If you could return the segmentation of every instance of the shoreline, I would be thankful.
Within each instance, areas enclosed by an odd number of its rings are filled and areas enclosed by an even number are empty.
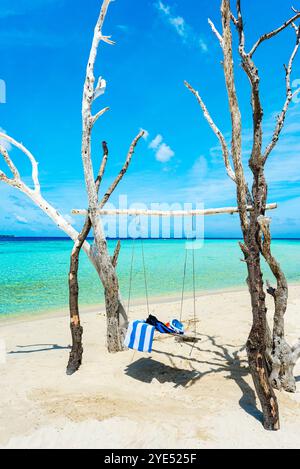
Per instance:
[[[44,310],[39,312],[29,313],[19,313],[15,315],[5,315],[5,317],[0,317],[0,326],[6,326],[15,323],[32,322],[44,319],[55,318],[69,317],[69,311],[68,307],[58,308],[60,307],[49,310]],[[244,286],[231,287],[213,290],[200,290],[196,292],[196,298],[215,296],[218,296],[224,294],[236,293],[241,292],[241,293],[248,292],[248,288],[245,284]],[[170,304],[181,302],[181,293],[179,292],[176,294],[153,296],[149,297],[149,306],[154,305],[172,303]],[[101,314],[105,313],[105,303],[98,303],[100,304],[86,305],[80,305],[80,314],[82,315],[94,313]],[[134,308],[145,305],[145,298],[140,297],[131,299],[131,307]],[[193,292],[187,292],[184,297],[184,301],[190,301],[193,297]],[[289,288],[293,288],[300,287],[300,282],[289,283]],[[125,297],[125,306],[127,310],[127,300]]]

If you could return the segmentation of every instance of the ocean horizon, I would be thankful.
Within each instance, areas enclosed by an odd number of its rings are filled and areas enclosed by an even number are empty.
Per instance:
[[[0,239],[0,317],[4,318],[60,310],[68,307],[68,275],[70,254],[73,243],[70,239],[63,237],[16,237],[8,240]],[[246,268],[238,243],[239,238],[205,238],[201,249],[195,250],[196,291],[201,292],[246,287]],[[143,239],[149,293],[149,297],[168,297],[181,295],[185,254],[186,239]],[[131,298],[143,302],[145,291],[141,247],[141,240],[132,241],[127,239],[123,240],[118,265],[118,274],[122,298],[126,306],[129,293],[129,278],[133,243],[135,247]],[[273,239],[273,252],[280,262],[289,282],[294,283],[300,282],[300,239]],[[103,289],[98,277],[84,252],[81,256],[79,279],[80,283],[80,304],[83,308],[103,303]],[[192,274],[192,258],[189,250],[185,288],[186,296],[190,295],[193,289]],[[266,263],[262,261],[265,278],[273,282],[273,277]],[[108,239],[109,252],[113,253],[117,240]]]
[[[36,240],[66,240],[72,242],[68,236],[29,236],[3,235],[0,234],[0,241],[5,240],[5,241]],[[242,240],[242,237],[222,237],[206,236],[202,239],[207,240]],[[166,239],[175,240],[187,240],[190,238],[182,237],[171,238],[159,237],[144,237],[141,239],[152,240],[150,239],[159,240],[168,240]],[[291,240],[300,241],[300,237],[272,237],[272,240]],[[128,238],[116,237],[114,238],[108,237],[105,239],[114,241],[122,240],[130,240],[133,238],[127,237]],[[93,240],[94,238],[89,236],[86,240]]]

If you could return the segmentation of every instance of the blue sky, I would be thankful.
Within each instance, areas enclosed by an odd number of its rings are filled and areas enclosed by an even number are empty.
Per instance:
[[[129,144],[141,127],[149,132],[148,139],[140,143],[129,171],[115,196],[128,193],[130,202],[202,202],[208,207],[235,205],[235,187],[226,175],[218,142],[205,121],[194,98],[182,85],[185,79],[199,90],[217,124],[230,140],[230,124],[219,45],[206,22],[209,16],[220,28],[219,0],[117,0],[111,4],[104,31],[117,42],[114,47],[102,43],[96,72],[107,80],[107,91],[95,104],[95,110],[108,106],[112,109],[97,123],[94,133],[94,160],[96,166],[101,154],[101,140],[107,140],[110,150],[110,158],[103,190],[108,185],[123,163]],[[70,216],[71,208],[86,206],[80,153],[82,84],[94,26],[99,10],[100,0],[1,0],[0,15],[0,47],[1,61],[0,78],[7,84],[7,103],[0,105],[0,127],[29,147],[39,162],[41,183],[44,195],[65,215]],[[299,203],[300,199],[300,104],[293,103],[279,145],[266,166],[269,183],[269,202],[279,202],[279,209],[272,214],[274,236],[300,237]],[[261,46],[255,58],[261,70],[263,103],[265,111],[265,142],[270,139],[276,116],[281,109],[285,98],[285,89],[283,64],[287,62],[295,42],[295,32],[288,28],[284,33]],[[61,235],[52,223],[20,193],[0,184],[0,232],[21,235]],[[278,26],[292,14],[289,3],[278,0],[263,2],[243,2],[248,48],[261,34]],[[243,123],[245,162],[249,154],[251,135],[251,122],[249,85],[236,59],[236,72]],[[207,236],[240,236],[238,216],[207,217],[205,224]],[[25,179],[29,181],[30,169],[27,163],[14,149],[10,155],[15,158]],[[300,79],[300,54],[295,62],[293,80]],[[82,220],[72,219],[78,228]]]

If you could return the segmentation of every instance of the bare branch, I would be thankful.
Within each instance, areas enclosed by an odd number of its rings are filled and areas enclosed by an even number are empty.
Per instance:
[[[287,306],[287,294],[288,288],[285,276],[278,262],[271,253],[271,238],[270,227],[271,219],[264,216],[259,216],[257,221],[263,234],[263,241],[261,245],[261,251],[271,270],[277,282],[277,288],[275,289],[268,287],[268,292],[274,297],[275,303],[274,328],[273,333],[274,337],[282,337],[284,334],[284,316]]]
[[[265,34],[259,38],[252,48],[249,54],[251,58],[261,43],[272,38],[281,32],[293,23],[298,19],[300,18],[300,12],[296,12],[296,14],[290,19],[286,21],[283,25],[276,29],[270,32]]]
[[[250,55],[245,52],[245,41],[244,26],[241,8],[241,4],[240,0],[237,0],[238,21],[237,28],[239,35],[239,51],[242,61],[242,66],[249,79],[251,88],[251,103],[253,111],[253,142],[251,156],[249,163],[251,170],[254,172],[261,162],[262,157],[263,131],[262,127],[263,117],[263,110],[260,97],[260,79],[258,70],[250,56]]]
[[[92,125],[96,125],[95,124],[100,117],[110,109],[111,108],[107,107],[99,111],[96,115],[92,117]]]
[[[94,118],[92,115],[92,106],[95,96],[95,77],[94,70],[100,41],[113,44],[109,37],[102,34],[102,30],[106,16],[111,0],[103,0],[98,19],[95,27],[94,34],[86,70],[82,102],[82,147],[81,151],[88,199],[88,211],[94,232],[94,244],[91,250],[104,289],[107,317],[107,343],[109,352],[114,352],[123,350],[123,346],[124,338],[128,323],[125,311],[120,299],[118,279],[109,254],[104,230],[101,219],[97,216],[98,200],[98,193],[94,175],[94,171],[91,152],[91,147],[92,131],[94,123]]]
[[[222,36],[217,29],[214,24],[209,18],[208,21],[208,22],[213,32],[216,36],[219,41],[220,44],[222,49],[223,49],[224,45],[223,37]]]
[[[32,179],[34,184],[35,192],[40,193],[40,186],[38,174],[38,164],[36,160],[32,154],[25,146],[6,134],[0,132],[0,139],[3,139],[9,142],[24,153],[29,159],[31,163],[32,167]]]
[[[40,190],[40,186],[38,178],[38,170],[37,163],[34,157],[28,149],[11,137],[0,132],[0,139],[4,139],[6,140],[19,149],[27,156],[32,164],[32,176],[34,183],[34,190],[27,186],[21,179],[19,172],[11,160],[3,146],[0,147],[0,151],[13,174],[15,178],[9,178],[0,170],[0,180],[13,187],[19,190],[34,202],[52,221],[74,241],[76,241],[79,234],[65,218],[46,200],[42,196]],[[85,241],[83,247],[90,260],[93,262],[89,243]]]
[[[80,323],[80,316],[78,300],[79,296],[78,269],[79,271],[79,258],[82,247],[88,236],[92,227],[92,225],[89,214],[87,213],[84,225],[73,247],[70,259],[69,282],[69,294],[70,316],[70,324],[72,335],[72,348],[70,354],[67,370],[67,374],[70,375],[78,370],[82,362],[82,356],[83,352],[82,343],[82,337],[83,329]],[[109,152],[106,142],[102,142],[103,155],[97,178],[95,182],[97,191],[98,193],[101,184],[105,169]]]
[[[77,262],[77,267],[73,273],[76,277],[78,270],[78,260],[81,249],[90,232],[92,225],[88,212],[86,212],[86,217],[84,225],[80,233],[79,234],[72,251],[71,260],[72,258],[74,266]],[[97,177],[95,182],[97,193],[99,192],[100,187],[104,174],[106,166],[109,153],[108,146],[107,148],[107,144],[104,140],[102,143],[103,155],[101,163]]]
[[[297,41],[289,61],[288,66],[285,66],[286,74],[286,99],[282,110],[277,119],[277,123],[270,143],[267,147],[264,153],[263,158],[264,164],[275,147],[278,141],[284,125],[288,109],[292,101],[294,96],[299,93],[300,90],[296,90],[293,94],[291,83],[291,77],[294,60],[299,50],[300,44],[300,26],[297,30]]]
[[[229,150],[225,139],[222,133],[216,125],[211,117],[207,108],[205,104],[199,94],[189,83],[185,81],[184,83],[187,88],[193,93],[197,100],[203,112],[205,118],[213,131],[219,140],[222,148],[222,152],[225,165],[228,176],[236,183],[235,175],[230,163],[230,159]]]
[[[91,118],[91,106],[94,99],[95,93],[95,78],[94,71],[97,55],[99,44],[101,41],[105,42],[109,44],[113,44],[113,41],[110,40],[110,36],[105,36],[102,34],[102,30],[108,8],[112,0],[104,0],[101,8],[98,20],[95,27],[93,39],[88,61],[86,73],[86,78],[84,87],[83,102],[83,111],[86,115],[89,114]]]
[[[232,156],[237,187],[237,193],[238,203],[240,210],[240,217],[244,235],[248,229],[249,223],[247,212],[248,187],[246,181],[242,161],[242,127],[241,114],[238,101],[235,83],[235,78],[233,62],[232,39],[230,2],[227,0],[222,0],[222,5],[221,9],[222,15],[222,20],[224,47],[224,72],[228,97],[232,126]]]
[[[111,38],[111,36],[105,36],[101,35],[101,40],[106,43],[110,45],[114,45],[117,43],[109,38]]]
[[[235,17],[233,13],[231,13],[231,19],[235,26],[237,26],[238,25],[238,21],[236,17]]]
[[[100,41],[109,42],[108,38],[102,34],[102,30],[108,8],[112,0],[103,0],[99,16],[96,24],[87,66],[84,87],[82,103],[83,137],[82,135],[82,157],[84,169],[85,179],[88,194],[89,204],[89,209],[91,213],[91,221],[94,226],[95,236],[95,241],[98,239],[103,241],[104,236],[100,220],[95,219],[93,216],[93,212],[96,208],[98,204],[98,194],[95,180],[91,154],[91,135],[93,126],[100,116],[104,114],[107,110],[107,108],[102,110],[93,117],[91,110],[95,95],[95,79],[94,70]]]
[[[20,175],[16,167],[12,161],[7,151],[4,147],[4,146],[0,144],[0,152],[2,155],[8,167],[13,175],[15,180],[18,181],[20,180]]]
[[[121,243],[119,239],[115,249],[114,253],[112,257],[112,263],[115,269],[117,267],[118,259],[121,248]]]
[[[95,183],[96,181],[96,187],[99,192],[99,190],[100,186],[104,175],[107,163],[109,151],[107,145],[107,144],[104,140],[102,143],[103,152],[103,156],[100,168]]]
[[[7,177],[4,172],[0,170],[0,181],[2,181],[8,184],[10,184],[14,181],[13,180]]]
[[[238,19],[235,20],[234,23],[238,31],[240,40],[239,43],[239,51],[241,56],[242,56],[246,55],[245,50],[245,43],[244,24],[241,9],[241,4],[240,0],[237,0],[237,7]]]
[[[145,132],[144,130],[141,130],[137,136],[136,136],[131,145],[125,162],[120,172],[111,185],[107,191],[102,199],[100,204],[100,208],[104,208],[103,207],[107,202],[127,171],[128,168],[133,156],[136,147],[140,139],[144,136]]]
[[[138,216],[149,216],[172,217],[181,217],[185,216],[189,217],[194,216],[204,216],[239,213],[239,207],[222,207],[220,208],[201,209],[189,210],[159,210],[137,209],[104,209],[98,208],[97,213],[99,215],[128,215],[137,217]],[[72,212],[73,215],[87,215],[87,210],[81,209],[73,209]],[[277,203],[267,204],[264,208],[266,210],[275,210],[277,207]],[[255,211],[252,205],[247,205],[247,211],[251,212]]]

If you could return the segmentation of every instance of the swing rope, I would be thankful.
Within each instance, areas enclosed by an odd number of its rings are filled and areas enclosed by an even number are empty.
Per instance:
[[[194,331],[196,335],[196,280],[195,263],[195,249],[192,250],[193,254],[193,291],[194,309],[194,319],[195,329]]]
[[[195,257],[195,250],[193,247],[192,252],[192,274],[193,296],[193,314],[194,332],[195,338],[197,333],[196,326],[196,320],[197,322],[196,313],[196,278]],[[181,296],[180,315],[180,322],[182,322],[183,313],[184,297],[186,282],[187,267],[188,255],[188,249],[185,249],[185,256],[183,274],[182,292]]]
[[[146,266],[143,240],[141,237],[141,247],[142,257],[143,271],[145,290],[148,317],[150,315],[149,296],[149,295]],[[127,313],[129,316],[131,303],[132,290],[133,274],[133,270],[135,254],[135,245],[136,241],[137,240],[133,239],[131,262],[129,280],[129,287],[128,298]],[[136,222],[137,225],[140,225],[140,220],[139,218]]]
[[[196,279],[195,256],[195,250],[196,249],[192,248],[192,271],[193,293],[193,311],[194,333],[195,339],[197,334],[196,313]],[[147,309],[148,317],[150,314],[149,293],[146,264],[145,257],[145,252],[143,238],[140,239],[141,245],[142,261],[144,281],[145,292]],[[132,251],[131,260],[129,280],[128,302],[127,310],[128,316],[130,311],[132,291],[133,275],[133,271],[135,255],[136,240],[133,239]],[[185,252],[184,266],[183,273],[183,279],[181,296],[180,313],[180,322],[182,322],[184,301],[184,297],[186,285],[186,281],[188,258],[188,250],[186,247]],[[189,354],[191,355],[194,347],[194,343]]]
[[[132,291],[132,289],[133,270],[135,251],[135,239],[133,239],[132,251],[131,260],[130,274],[129,285],[128,300],[127,311],[128,316],[130,312],[131,295]]]
[[[197,333],[196,314],[196,283],[195,264],[195,249],[192,249],[193,270],[193,289],[194,313],[194,337],[196,338]],[[190,355],[191,357],[194,347],[195,343],[193,341],[193,344],[191,348]]]
[[[185,287],[186,276],[187,264],[187,248],[185,251],[185,258],[184,265],[183,278],[182,291],[181,300],[180,317],[180,322],[182,322],[183,310],[184,297]]]
[[[146,298],[147,305],[147,309],[148,317],[150,314],[149,300],[148,287],[147,276],[145,259],[144,246],[143,240],[141,237],[141,245],[142,257],[143,265],[144,279]]]

